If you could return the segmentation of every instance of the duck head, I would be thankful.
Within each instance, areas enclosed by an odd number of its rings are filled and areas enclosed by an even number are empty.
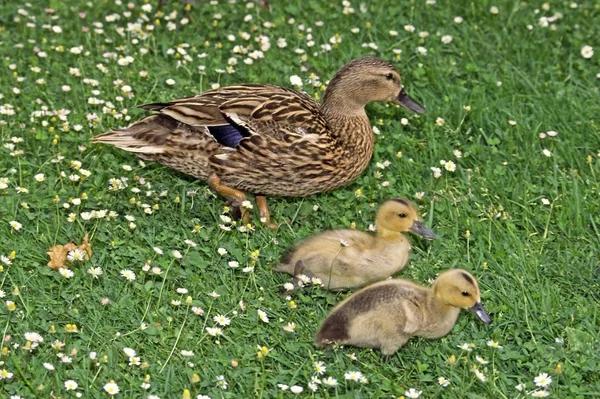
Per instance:
[[[460,269],[451,269],[439,275],[433,286],[434,294],[443,304],[465,309],[476,315],[481,321],[487,324],[491,323],[491,319],[481,304],[480,296],[480,292],[477,281],[471,274],[464,270]]]
[[[425,109],[417,102],[408,96],[402,85],[400,75],[392,64],[377,57],[362,57],[351,61],[343,66],[330,81],[322,102],[326,106],[330,103],[336,103],[336,107],[364,109],[364,106],[371,102],[393,102],[417,113],[424,113]]]
[[[419,218],[416,207],[412,202],[404,199],[391,199],[384,202],[378,210],[376,223],[379,230],[385,230],[395,232],[411,232],[428,239],[435,239],[436,235],[429,229],[425,225]]]

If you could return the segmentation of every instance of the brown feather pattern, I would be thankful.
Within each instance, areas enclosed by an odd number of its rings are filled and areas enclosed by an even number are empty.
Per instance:
[[[360,73],[371,77],[364,69],[374,68],[394,70],[390,63],[371,57],[366,57],[347,64],[332,80],[325,97],[337,91],[349,98],[347,106],[343,104],[343,96],[330,96],[335,105],[319,104],[308,94],[279,86],[264,84],[243,84],[208,91],[198,95],[166,102],[142,105],[141,108],[158,112],[136,122],[127,128],[114,130],[93,138],[93,142],[110,144],[133,153],[144,159],[156,161],[177,170],[204,180],[215,173],[226,186],[257,194],[283,196],[304,196],[333,189],[354,180],[366,167],[372,155],[374,142],[370,124],[364,109],[366,102],[383,100],[378,97],[360,104],[352,101],[352,87]],[[227,125],[240,126],[250,133],[233,148],[220,144],[210,133],[209,127]],[[343,74],[349,74],[345,90]],[[362,88],[355,96],[364,95]]]

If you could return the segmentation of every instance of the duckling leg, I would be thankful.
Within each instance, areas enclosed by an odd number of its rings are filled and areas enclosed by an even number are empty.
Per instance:
[[[261,222],[266,225],[269,229],[273,230],[277,230],[277,225],[271,222],[270,218],[270,214],[266,197],[261,195],[256,195],[255,197],[261,218]]]
[[[399,341],[393,341],[395,342],[389,341],[391,342],[383,342],[381,345],[381,353],[385,355],[386,356],[390,356],[397,352],[403,344],[401,345],[397,342]]]
[[[388,340],[383,340],[381,343],[381,351],[383,355],[388,356],[392,355],[406,343],[409,340],[404,337],[400,339],[396,336],[392,336],[392,338]]]
[[[247,208],[242,207],[242,203],[248,199],[245,193],[241,191],[228,186],[221,183],[221,179],[217,175],[213,173],[208,177],[207,181],[210,187],[218,193],[222,195],[231,200],[234,205],[240,209],[241,213],[241,218],[244,224],[248,223],[250,218],[250,214]]]

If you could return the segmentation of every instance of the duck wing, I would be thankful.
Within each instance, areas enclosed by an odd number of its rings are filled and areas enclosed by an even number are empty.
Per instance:
[[[158,111],[159,113],[191,127],[206,127],[215,140],[224,146],[234,148],[245,138],[257,135],[267,140],[272,139],[289,143],[311,134],[328,135],[329,129],[325,120],[319,109],[319,104],[305,93],[273,85],[253,84],[245,84],[212,90],[193,97],[184,98],[165,103],[142,104],[141,108]]]
[[[141,108],[157,112],[124,129],[117,129],[94,137],[93,142],[111,144],[137,155],[142,158],[156,161],[193,176],[204,178],[216,172],[224,184],[247,191],[275,195],[291,195],[296,192],[318,192],[322,190],[318,183],[320,179],[328,179],[337,170],[335,164],[336,154],[331,150],[336,148],[336,142],[320,109],[320,105],[306,93],[273,85],[255,84],[245,84],[211,90],[198,95],[166,102],[142,105]],[[291,184],[299,181],[310,187],[298,187]],[[309,179],[299,175],[310,173]],[[273,181],[290,184],[272,184]]]

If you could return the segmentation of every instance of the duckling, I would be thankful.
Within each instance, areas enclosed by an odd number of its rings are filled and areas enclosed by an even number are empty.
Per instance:
[[[407,238],[401,233],[409,231],[429,239],[437,238],[420,220],[415,205],[404,199],[391,199],[386,201],[379,207],[376,218],[377,234],[373,235],[365,232],[347,229],[330,230],[313,236],[300,242],[290,249],[283,257],[280,264],[276,266],[275,270],[288,273],[296,276],[303,274],[309,277],[317,277],[321,279],[325,288],[332,290],[338,290],[363,286],[387,278],[402,269],[407,264],[411,247]],[[297,279],[292,280],[297,284]]]
[[[491,319],[481,304],[478,283],[470,273],[461,269],[451,269],[439,275],[431,288],[419,286],[407,280],[397,279],[379,282],[364,288],[350,296],[335,307],[319,329],[314,343],[319,347],[324,347],[334,343],[373,348],[380,348],[384,355],[392,355],[413,336],[419,336],[427,338],[439,338],[449,333],[455,324],[461,308],[469,310],[485,323],[491,323]]]

